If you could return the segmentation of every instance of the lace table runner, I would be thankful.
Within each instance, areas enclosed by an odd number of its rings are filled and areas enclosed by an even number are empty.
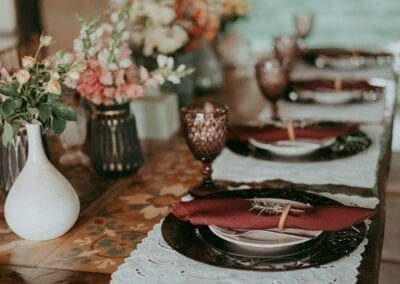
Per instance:
[[[161,222],[154,227],[154,228],[138,247],[131,254],[112,276],[112,284],[134,283],[236,283],[240,284],[247,283],[272,283],[276,284],[307,283],[355,283],[357,279],[358,271],[357,269],[362,259],[362,254],[368,241],[366,238],[357,249],[348,256],[339,260],[320,267],[303,269],[283,272],[255,272],[221,268],[205,264],[195,261],[180,254],[171,248],[163,239],[161,233]],[[354,196],[350,197],[342,194],[331,194],[329,197],[347,205],[354,204],[362,205],[366,207],[373,208],[376,204],[376,199],[358,197]]]
[[[372,140],[372,145],[365,151],[353,156],[346,158],[328,161],[318,162],[287,162],[259,160],[251,157],[244,157],[234,153],[226,147],[212,165],[214,170],[213,179],[227,180],[237,182],[259,182],[276,179],[281,179],[295,183],[316,184],[335,184],[352,186],[357,187],[373,187],[376,182],[376,174],[381,145],[381,137],[385,128],[380,125],[363,125],[360,129],[366,133]]]

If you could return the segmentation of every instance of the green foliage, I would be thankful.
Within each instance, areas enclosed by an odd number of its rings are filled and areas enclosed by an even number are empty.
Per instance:
[[[49,36],[42,35],[41,42],[35,57],[25,57],[22,62],[23,68],[11,76],[3,69],[1,74],[6,74],[7,78],[3,75],[0,80],[0,130],[3,144],[6,145],[12,141],[14,135],[26,124],[36,123],[42,126],[43,132],[52,129],[57,135],[64,131],[66,125],[66,121],[72,121],[76,120],[76,115],[73,109],[64,103],[61,85],[71,72],[82,72],[84,68],[80,62],[70,62],[63,64],[57,62],[52,66],[48,63],[41,63],[37,61],[37,56],[42,47],[51,43],[52,38]]]

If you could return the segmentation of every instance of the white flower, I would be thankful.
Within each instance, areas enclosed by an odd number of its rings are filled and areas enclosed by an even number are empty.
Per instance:
[[[51,71],[53,70],[49,71],[49,72],[51,79],[58,80],[60,77],[59,73],[55,71]]]
[[[63,53],[65,54],[61,54],[63,55],[59,57],[58,64],[63,65],[67,65],[72,64],[73,60],[73,56],[72,53]]]
[[[126,41],[130,39],[130,33],[128,31],[124,31],[122,34],[121,39],[122,41]]]
[[[157,56],[157,63],[160,68],[162,68],[166,66],[168,61],[168,57],[164,55],[161,54]]]
[[[16,74],[16,78],[18,82],[22,85],[28,82],[30,78],[30,73],[28,71],[24,70],[19,70]]]
[[[74,80],[78,80],[80,76],[79,72],[76,70],[71,70],[67,72],[66,76],[71,79]]]
[[[115,63],[112,63],[108,64],[108,69],[112,71],[114,71],[118,70],[118,65]]]
[[[132,64],[132,63],[131,59],[127,58],[122,60],[119,62],[119,67],[124,69],[129,68]]]
[[[63,83],[65,83],[63,84],[69,88],[74,89],[77,87],[77,80],[75,80],[70,77],[66,77],[66,78]]]
[[[172,70],[174,66],[174,61],[173,57],[168,57],[167,62],[167,68],[170,70]]]
[[[112,22],[115,23],[117,23],[119,20],[119,14],[117,12],[113,12],[110,17]]]
[[[105,49],[101,50],[98,54],[98,58],[99,62],[102,67],[107,68],[108,62],[110,55],[110,53],[108,49]]]
[[[40,38],[40,43],[41,45],[47,47],[45,46],[50,46],[52,43],[53,38],[49,35],[42,35]]]
[[[105,31],[105,30],[104,26],[102,26],[98,28],[95,33],[96,33],[97,38],[101,38]]]
[[[22,59],[22,65],[23,67],[28,69],[32,68],[35,64],[36,62],[34,58],[30,56],[24,56]]]
[[[186,31],[176,25],[171,28],[163,28],[154,30],[154,36],[156,43],[156,47],[159,52],[163,54],[170,54],[174,52],[183,46],[187,42],[188,38]]]
[[[78,38],[73,41],[73,45],[74,51],[79,53],[83,52],[84,47],[83,42],[81,39]]]
[[[173,74],[169,76],[168,75],[167,80],[173,83],[174,84],[179,84],[181,81],[181,79],[177,76]]]
[[[163,76],[160,74],[156,74],[154,77],[155,80],[161,85],[165,83],[165,79],[164,76]]]
[[[117,25],[116,30],[119,32],[123,31],[126,27],[126,23],[124,22],[119,22]]]
[[[182,65],[179,65],[176,71],[180,73],[181,72],[185,71],[186,67],[184,64],[180,64]]]
[[[113,30],[112,24],[111,26],[109,23],[105,23],[100,27],[105,31],[103,32],[111,33]]]
[[[57,94],[57,95],[61,94],[61,86],[59,82],[60,81],[54,80],[56,79],[51,79],[47,84],[46,91],[53,94]]]

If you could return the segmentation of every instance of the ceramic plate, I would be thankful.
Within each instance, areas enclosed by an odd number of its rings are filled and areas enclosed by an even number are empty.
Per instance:
[[[341,81],[341,90],[335,90],[335,80],[308,80],[306,81],[295,81],[291,83],[293,91],[289,93],[287,98],[291,101],[302,102],[313,102],[321,104],[329,104],[333,105],[338,104],[345,104],[355,102],[359,103],[362,102],[372,102],[378,100],[382,90],[379,86],[375,86],[368,81],[360,80],[345,80]]]
[[[358,224],[338,232],[323,232],[316,238],[301,244],[294,245],[292,249],[263,248],[237,245],[219,238],[206,226],[194,226],[189,222],[177,219],[171,214],[164,219],[161,230],[163,238],[172,249],[191,259],[222,268],[258,271],[285,271],[313,267],[319,267],[349,255],[364,239],[367,231],[364,221]],[[292,200],[313,206],[322,206],[338,203],[322,196],[299,191],[282,189],[278,190],[265,189],[247,190],[225,191],[214,194],[214,198],[235,198],[258,199],[262,198]]]
[[[262,249],[269,248],[287,248],[304,243],[318,237],[323,231],[312,231],[296,229],[285,229],[284,232],[279,232],[278,228],[269,230],[250,230],[246,231],[242,230],[227,229],[212,225],[209,227],[210,231],[220,238],[226,241],[237,245],[258,248]],[[282,204],[290,204],[297,208],[303,208],[305,209],[311,207],[306,204],[294,201],[281,199],[257,199],[260,200],[265,200]]]
[[[328,147],[336,142],[336,138],[329,138],[320,140],[312,139],[298,139],[295,141],[285,140],[272,143],[268,143],[262,142],[252,138],[250,138],[249,143],[255,147],[264,150],[266,150],[276,155],[288,157],[294,157],[306,155],[314,152],[322,148]]]
[[[373,66],[386,66],[391,64],[393,60],[392,54],[386,52],[374,51],[358,50],[354,49],[334,48],[320,48],[318,49],[311,49],[306,52],[303,56],[304,59],[309,62],[320,68],[330,67],[331,68],[345,70],[351,70]]]

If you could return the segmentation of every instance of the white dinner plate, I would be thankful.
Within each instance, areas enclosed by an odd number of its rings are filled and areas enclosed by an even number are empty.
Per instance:
[[[322,148],[327,147],[333,144],[336,140],[336,138],[318,139],[298,139],[294,141],[289,140],[285,140],[269,143],[264,142],[251,138],[250,137],[249,143],[255,147],[264,150],[266,150],[276,155],[288,157],[304,156],[305,155],[310,154]]]
[[[249,230],[247,231],[243,230],[227,229],[212,225],[210,225],[209,228],[213,234],[229,243],[246,247],[265,249],[277,249],[275,248],[286,249],[301,244],[316,238],[323,232],[321,231],[315,231],[296,229],[285,229],[280,233],[278,229],[264,230]],[[290,204],[297,208],[309,208],[309,206],[303,203],[289,200],[266,198],[264,200],[284,204]]]
[[[312,100],[317,103],[322,104],[345,104],[350,102],[354,100],[359,100],[363,98],[363,90],[343,91],[337,91],[333,90],[321,91],[298,90],[298,95],[300,99],[307,100]]]

